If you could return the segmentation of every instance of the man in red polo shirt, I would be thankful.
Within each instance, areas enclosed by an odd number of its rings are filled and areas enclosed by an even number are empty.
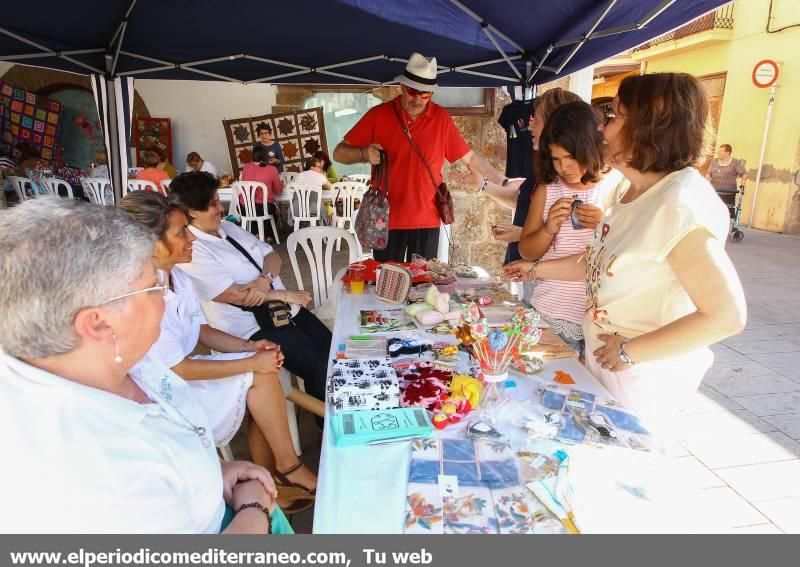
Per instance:
[[[379,261],[407,261],[415,253],[431,259],[437,255],[441,222],[435,200],[436,189],[424,164],[411,145],[403,129],[406,128],[430,167],[437,185],[442,181],[441,171],[445,160],[451,163],[461,161],[484,177],[486,183],[506,184],[508,180],[494,169],[486,160],[472,151],[459,132],[449,114],[430,99],[437,86],[437,64],[435,58],[429,60],[417,52],[409,58],[404,74],[394,78],[401,84],[401,95],[392,100],[372,108],[346,135],[334,150],[334,160],[346,164],[366,162],[376,165],[380,163],[380,149],[387,153],[389,164],[389,199],[390,207],[388,244],[385,250],[373,250],[373,257]]]

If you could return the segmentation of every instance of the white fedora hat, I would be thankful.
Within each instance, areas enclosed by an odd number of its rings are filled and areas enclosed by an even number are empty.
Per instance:
[[[434,91],[438,89],[437,78],[437,59],[434,57],[429,60],[419,53],[414,52],[410,57],[403,74],[397,76],[394,80],[420,91]]]

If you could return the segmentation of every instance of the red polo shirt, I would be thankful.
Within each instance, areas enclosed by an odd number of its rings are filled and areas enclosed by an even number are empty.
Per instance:
[[[380,144],[389,156],[389,196],[390,208],[389,229],[402,229],[438,228],[441,224],[435,201],[435,188],[425,167],[403,131],[394,109],[398,110],[407,124],[412,137],[429,164],[438,185],[441,181],[441,171],[445,160],[451,163],[463,158],[470,150],[447,111],[430,100],[424,112],[414,120],[402,110],[399,96],[392,100],[372,108],[345,136],[345,141],[352,146],[365,147],[372,143]]]

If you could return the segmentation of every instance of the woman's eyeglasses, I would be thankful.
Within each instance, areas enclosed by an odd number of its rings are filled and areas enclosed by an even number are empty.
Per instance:
[[[404,85],[405,88],[409,96],[415,98],[419,97],[422,100],[427,100],[431,98],[434,92],[426,91],[420,91],[411,87]]]
[[[604,114],[603,121],[603,126],[606,127],[612,122],[617,119],[622,119],[625,117],[616,114],[612,111],[608,111]]]
[[[158,285],[130,292],[116,296],[102,302],[100,305],[105,305],[112,302],[132,296],[153,291],[159,291],[165,296],[169,287],[166,273],[160,270],[156,270],[156,277]]]

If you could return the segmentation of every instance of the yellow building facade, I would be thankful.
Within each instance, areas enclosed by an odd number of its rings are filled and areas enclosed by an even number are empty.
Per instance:
[[[633,52],[632,58],[641,62],[641,73],[688,72],[702,79],[708,93],[716,128],[716,146],[725,143],[732,145],[734,157],[744,161],[748,174],[741,224],[747,224],[753,207],[756,177],[771,89],[755,87],[752,80],[753,67],[761,60],[772,59],[781,66],[772,113],[752,227],[777,232],[800,233],[800,85],[800,0],[737,0],[733,5],[722,8],[724,18],[706,29],[677,39],[653,43]]]

